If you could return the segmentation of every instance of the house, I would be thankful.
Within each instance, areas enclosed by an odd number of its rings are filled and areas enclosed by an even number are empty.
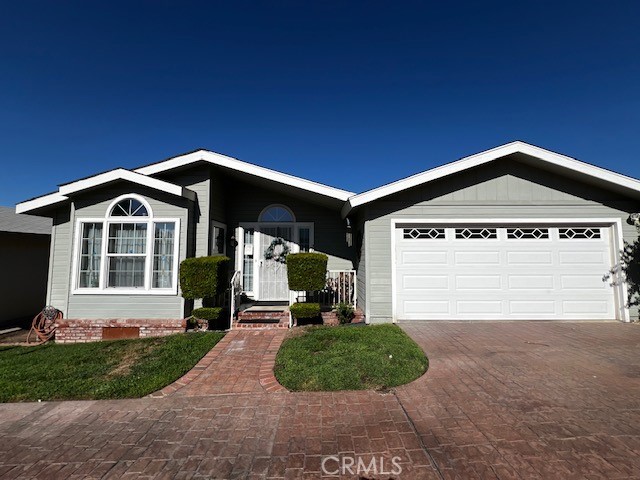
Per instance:
[[[17,215],[13,207],[0,207],[0,263],[3,267],[3,274],[0,278],[0,326],[11,326],[27,324],[45,305],[52,219],[28,215]]]
[[[178,294],[178,262],[190,256],[226,254],[233,260],[235,285],[248,297],[259,302],[290,301],[286,280],[286,266],[265,258],[264,253],[278,239],[284,239],[292,252],[312,250],[328,254],[328,268],[334,277],[355,283],[352,297],[370,322],[410,321],[420,319],[540,319],[629,320],[638,314],[626,308],[626,285],[611,286],[601,279],[616,263],[624,240],[635,241],[638,232],[625,220],[640,209],[640,181],[522,142],[513,142],[357,195],[353,193],[275,171],[206,150],[199,150],[132,170],[120,168],[59,186],[58,191],[18,204],[17,211],[53,218],[53,237],[47,301],[64,312],[67,328],[76,328],[76,339],[101,339],[103,328],[137,328],[140,335],[163,334],[181,330],[181,320],[193,307]]]

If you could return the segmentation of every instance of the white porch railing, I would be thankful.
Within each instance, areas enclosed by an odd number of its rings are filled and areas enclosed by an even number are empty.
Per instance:
[[[236,309],[239,305],[242,292],[242,284],[241,282],[242,276],[240,271],[234,271],[233,275],[230,282],[230,321],[229,330],[233,329],[233,322],[235,314]]]
[[[305,301],[317,302],[324,306],[334,306],[340,303],[345,303],[355,307],[357,304],[357,278],[355,270],[328,270],[325,289],[315,292],[291,292],[291,296],[290,303]]]

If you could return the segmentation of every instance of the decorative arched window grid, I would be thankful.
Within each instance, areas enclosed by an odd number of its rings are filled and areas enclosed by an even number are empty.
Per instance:
[[[107,207],[104,218],[79,218],[76,223],[75,263],[73,271],[74,293],[102,294],[177,294],[177,280],[180,222],[178,218],[155,218],[151,207],[143,197],[135,194],[127,194],[117,198]]]
[[[258,220],[260,222],[265,222],[284,223],[295,222],[295,216],[291,210],[284,205],[280,204],[274,204],[266,207],[260,214]]]

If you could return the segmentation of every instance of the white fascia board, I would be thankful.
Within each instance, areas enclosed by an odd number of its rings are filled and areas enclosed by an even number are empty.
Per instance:
[[[209,163],[280,183],[293,186],[294,187],[344,201],[355,195],[355,193],[339,189],[301,178],[279,172],[263,167],[258,166],[230,157],[206,150],[200,150],[191,153],[137,169],[135,172],[145,175],[153,175],[168,170],[181,167],[199,161],[205,161]]]
[[[195,192],[184,187],[124,169],[120,168],[81,180],[64,185],[59,188],[59,193],[63,195],[68,195],[99,186],[113,181],[124,180],[144,186],[173,195],[187,198],[191,200],[195,200]]]
[[[573,158],[519,141],[515,141],[459,160],[454,162],[425,171],[412,176],[368,191],[350,198],[343,208],[342,213],[346,217],[353,208],[392,194],[417,186],[484,164],[502,157],[516,153],[522,153],[563,168],[591,176],[603,181],[618,185],[635,191],[640,192],[640,181],[602,168],[591,165]]]
[[[31,211],[59,203],[69,199],[68,197],[56,192],[39,197],[16,204],[16,214],[27,213]]]

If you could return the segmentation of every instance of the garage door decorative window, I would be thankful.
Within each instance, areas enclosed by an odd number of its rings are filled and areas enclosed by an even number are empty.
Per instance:
[[[455,239],[497,239],[497,228],[455,228]]]
[[[549,230],[546,228],[507,228],[507,239],[549,239]]]
[[[403,231],[403,239],[445,239],[445,228],[404,228]]]
[[[599,228],[559,228],[559,239],[601,239],[601,233]]]

